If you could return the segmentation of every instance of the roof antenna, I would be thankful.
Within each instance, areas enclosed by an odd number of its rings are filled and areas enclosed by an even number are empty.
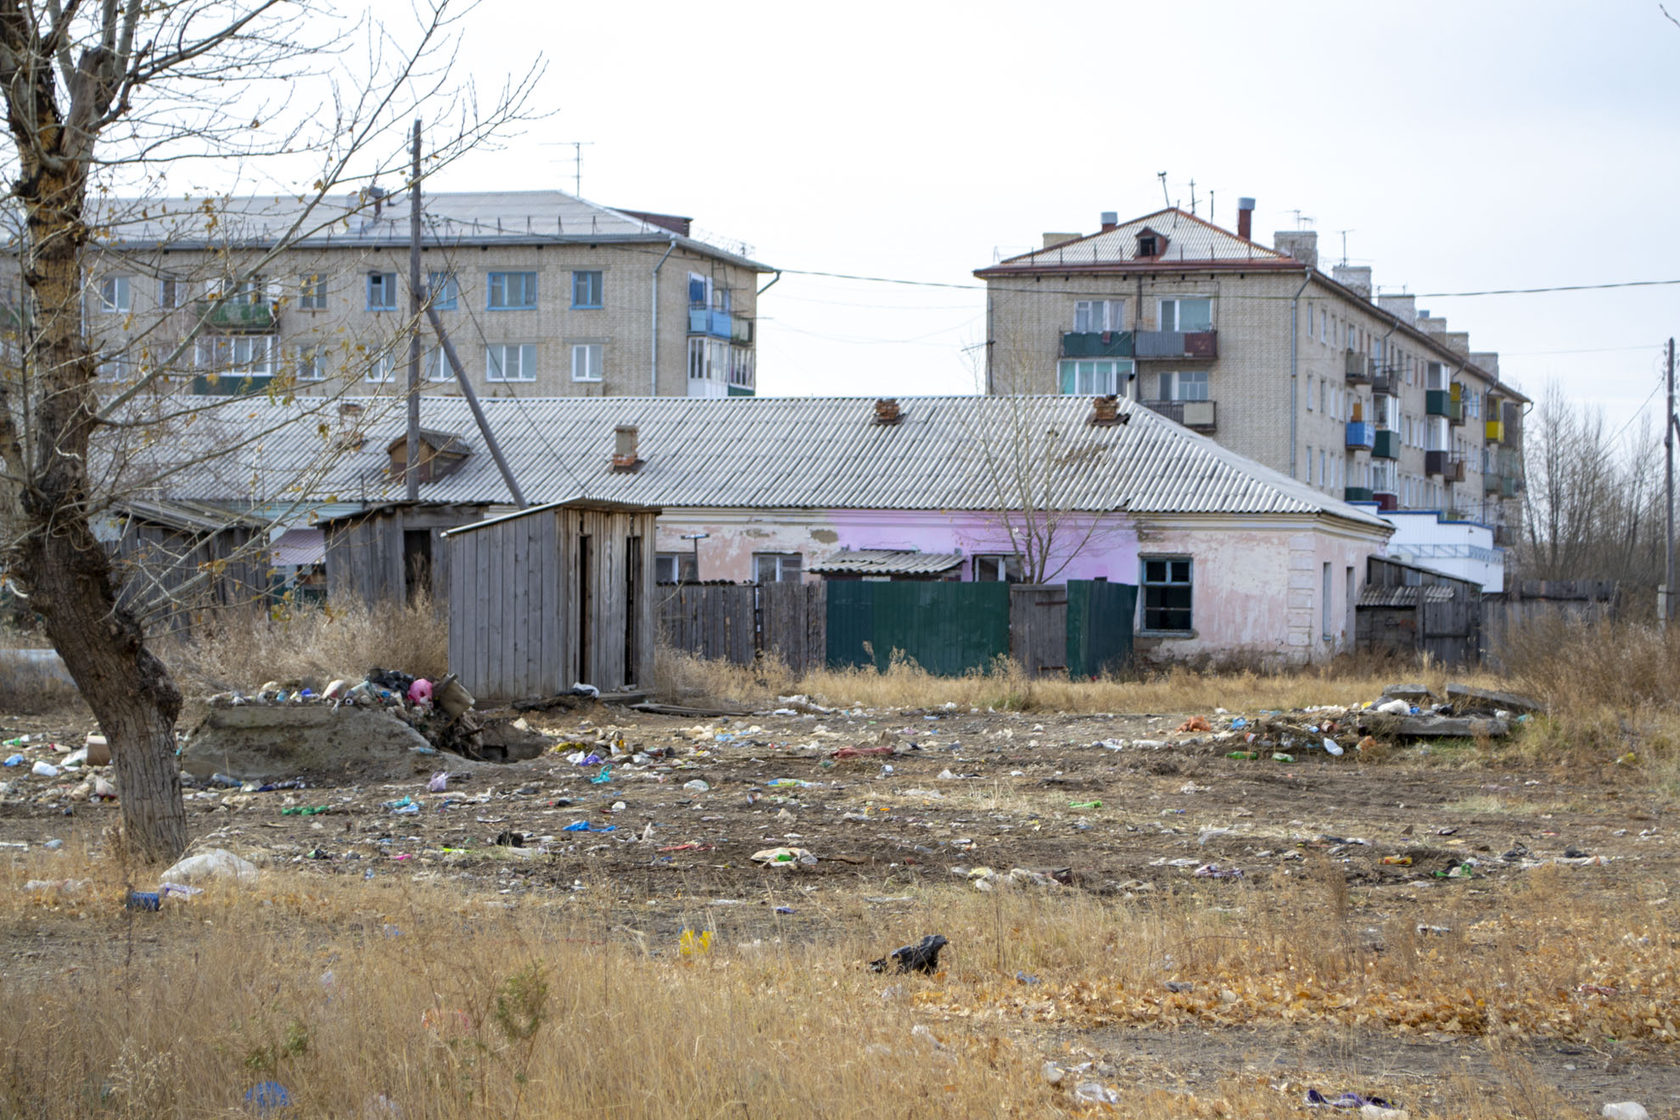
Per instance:
[[[1197,204],[1195,189],[1195,182],[1192,177],[1189,181],[1189,185],[1191,204],[1190,212],[1192,216],[1196,216]]]
[[[1167,171],[1164,170],[1157,173],[1163,192],[1163,199],[1167,207],[1171,208],[1171,201],[1168,193],[1166,181]]]
[[[1348,263],[1347,248],[1347,234],[1351,232],[1356,232],[1356,229],[1345,229],[1337,231],[1341,235],[1342,247],[1342,254],[1341,265],[1345,267]]]

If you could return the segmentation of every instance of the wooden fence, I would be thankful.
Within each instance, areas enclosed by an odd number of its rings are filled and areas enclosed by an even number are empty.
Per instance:
[[[826,660],[826,583],[779,582],[759,585],[661,585],[655,588],[655,606],[660,639],[666,646],[702,657],[746,664],[754,662],[761,653],[777,655],[795,674],[822,667]]]

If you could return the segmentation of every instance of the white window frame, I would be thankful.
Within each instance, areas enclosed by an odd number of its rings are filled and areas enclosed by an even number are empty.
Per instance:
[[[756,365],[755,350],[746,347],[730,346],[729,351],[729,362],[728,385],[749,389],[756,389]]]
[[[366,382],[379,384],[392,383],[397,380],[398,360],[397,355],[390,353],[373,356],[363,377]]]
[[[195,339],[195,366],[206,374],[221,377],[273,377],[276,355],[280,349],[278,335],[254,334],[204,334]],[[219,364],[225,356],[226,364]]]
[[[1212,297],[1194,296],[1180,296],[1160,299],[1158,307],[1159,330],[1189,333],[1195,333],[1213,330]],[[1182,326],[1184,319],[1182,305],[1186,303],[1205,303],[1207,307],[1206,325],[1186,327]]]
[[[487,272],[487,310],[532,310],[538,307],[538,272],[531,270],[499,270]],[[510,302],[510,289],[513,278],[518,278],[519,296],[524,302]]]
[[[1073,333],[1099,333],[1124,330],[1124,300],[1105,300],[1080,300],[1075,303]]]
[[[596,342],[579,342],[571,345],[571,377],[574,382],[600,383],[604,378],[604,343]]]
[[[1203,402],[1211,400],[1211,386],[1209,370],[1171,370],[1158,373],[1157,391],[1162,393],[1157,399],[1163,401],[1179,402],[1184,401],[1198,401]],[[1200,395],[1184,395],[1185,384],[1200,388]]]
[[[100,280],[98,303],[99,309],[102,313],[125,314],[132,311],[132,279],[128,274],[107,275]]]
[[[1060,395],[1089,396],[1121,395],[1135,372],[1135,363],[1130,359],[1064,359],[1058,362],[1057,377],[1057,390]]]
[[[991,553],[993,554],[977,554],[972,557],[972,581],[977,582],[996,582],[1019,583],[1023,581],[1023,571],[1021,558],[1018,554]]]
[[[308,344],[294,347],[294,377],[300,383],[312,383],[325,381],[325,364],[323,358],[323,347],[315,344]]]
[[[191,285],[189,281],[175,276],[159,276],[158,281],[158,307],[163,310],[172,310],[186,306]]]
[[[729,343],[725,340],[699,336],[689,338],[687,378],[688,397],[727,397],[729,369]]]
[[[803,556],[797,552],[754,552],[753,557],[753,581],[757,583],[778,582],[800,582],[803,577]],[[771,567],[771,579],[764,578],[766,564]]]
[[[422,356],[422,378],[432,382],[454,382],[454,373],[441,346],[434,346],[426,349]]]
[[[485,349],[486,361],[486,381],[496,383],[528,383],[536,380],[537,346],[533,343],[488,344]],[[507,374],[507,358],[510,353],[517,353],[519,369],[513,377]]]
[[[398,274],[393,272],[370,272],[365,276],[366,310],[370,312],[385,312],[397,310],[399,293]],[[375,303],[376,292],[387,301]]]
[[[301,310],[325,310],[327,306],[327,291],[325,274],[318,272],[302,274],[299,280],[299,294],[296,306]]]

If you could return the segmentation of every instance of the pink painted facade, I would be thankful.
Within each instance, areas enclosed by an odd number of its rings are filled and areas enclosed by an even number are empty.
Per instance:
[[[1062,524],[1053,540],[1050,582],[1093,578],[1140,585],[1146,558],[1189,558],[1193,566],[1192,630],[1155,634],[1139,625],[1137,644],[1141,652],[1163,659],[1243,654],[1274,663],[1319,661],[1352,647],[1353,609],[1369,555],[1383,554],[1386,531],[1326,517],[1194,515],[1135,517],[1111,513]],[[689,553],[695,548],[683,535],[706,532],[698,547],[700,580],[746,582],[753,578],[755,553],[798,553],[805,571],[842,549],[894,549],[963,554],[958,578],[974,579],[973,556],[1015,553],[1008,530],[995,514],[933,511],[667,509],[659,519],[658,552]]]

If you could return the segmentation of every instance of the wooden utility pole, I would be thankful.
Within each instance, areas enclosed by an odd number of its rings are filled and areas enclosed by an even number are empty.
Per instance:
[[[1668,341],[1666,353],[1666,385],[1667,391],[1665,421],[1665,577],[1659,604],[1659,625],[1665,632],[1672,612],[1675,573],[1674,568],[1674,435],[1676,423],[1674,374],[1675,360],[1675,340],[1671,337]]]
[[[407,431],[405,469],[406,497],[408,501],[417,501],[419,496],[420,386],[422,317],[425,301],[421,270],[421,121],[416,119],[413,126],[411,178],[409,268],[410,310],[410,331],[407,382]]]

